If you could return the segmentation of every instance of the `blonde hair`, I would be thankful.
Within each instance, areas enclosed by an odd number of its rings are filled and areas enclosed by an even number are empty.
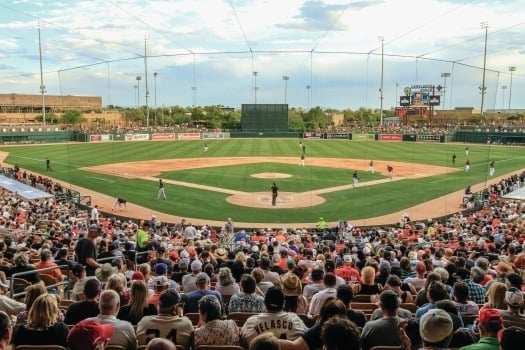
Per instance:
[[[106,289],[110,289],[115,291],[119,294],[122,294],[125,290],[126,286],[126,282],[125,278],[122,274],[118,273],[109,277],[106,287]]]
[[[374,284],[375,274],[375,269],[371,266],[365,266],[361,271],[362,284],[368,285],[372,285]]]
[[[36,283],[31,285],[26,288],[26,294],[25,299],[26,309],[30,309],[36,299],[37,298],[42,295],[47,294],[47,290],[44,284],[42,282],[40,283]]]
[[[130,309],[129,314],[133,317],[137,319],[142,318],[144,311],[148,306],[148,291],[147,286],[145,282],[141,280],[134,280],[131,286],[131,291],[130,300],[128,305],[130,305]]]
[[[506,309],[507,307],[505,301],[505,295],[507,288],[505,284],[500,282],[493,282],[488,289],[487,293],[487,297],[488,303],[492,308],[499,309]]]
[[[151,272],[151,268],[149,264],[147,263],[143,263],[138,266],[138,271],[142,273],[145,276],[150,274]]]
[[[29,311],[28,315],[27,324],[29,328],[33,329],[37,329],[48,328],[54,325],[56,322],[58,310],[58,304],[56,296],[53,294],[44,294],[36,298],[34,302]]]
[[[246,256],[244,252],[241,251],[236,254],[235,260],[238,261],[245,263],[246,261]]]

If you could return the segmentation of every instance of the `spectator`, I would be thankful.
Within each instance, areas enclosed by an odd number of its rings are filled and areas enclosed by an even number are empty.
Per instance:
[[[402,280],[404,281],[404,282],[412,284],[415,288],[415,289],[419,291],[421,289],[425,287],[426,279],[425,275],[427,271],[426,270],[425,264],[423,262],[419,261],[416,265],[415,269],[416,275],[415,277],[408,277]]]
[[[135,350],[137,347],[137,341],[134,328],[129,322],[120,320],[116,318],[118,312],[120,307],[119,298],[118,294],[112,290],[106,290],[101,293],[99,300],[99,304],[100,314],[94,318],[90,318],[87,320],[93,320],[97,321],[101,324],[111,324],[116,331],[109,341],[107,345],[119,345],[131,350]]]
[[[75,301],[79,301],[79,296],[82,292],[83,294],[85,284],[88,280],[92,279],[96,279],[96,277],[94,276],[86,276],[86,271],[83,265],[79,264],[77,264],[73,267],[72,272],[73,274],[77,279],[71,291],[71,299]]]
[[[343,317],[338,316],[334,316],[324,323],[322,328],[321,337],[323,345],[322,349],[329,350],[359,349],[359,332],[354,323]]]
[[[264,312],[264,300],[262,291],[256,292],[256,288],[257,288],[255,279],[250,275],[245,274],[241,278],[240,283],[241,293],[236,295],[232,296],[229,303],[229,312],[252,312],[259,313]]]
[[[436,309],[424,314],[420,321],[419,331],[423,344],[423,349],[439,349],[448,348],[451,338],[453,330],[453,323],[451,317],[445,310]],[[411,349],[411,342],[404,330],[406,323],[401,323],[399,327],[401,338],[403,342],[403,348],[407,349]]]
[[[254,278],[256,282],[257,286],[261,291],[264,294],[266,294],[267,290],[274,285],[273,283],[268,281],[264,281],[264,275],[265,277],[263,270],[259,268],[256,268],[252,270],[251,274]]]
[[[197,289],[193,292],[187,294],[187,300],[184,305],[184,314],[191,313],[198,313],[198,300],[205,295],[213,295],[220,301],[222,310],[221,314],[225,313],[223,304],[223,300],[221,294],[216,291],[209,289],[210,280],[208,275],[202,272],[197,275],[195,283]]]
[[[523,344],[525,344],[525,329],[513,326],[503,329],[498,332],[498,339],[500,343],[501,350],[520,350],[523,348]]]
[[[120,307],[117,317],[118,319],[127,321],[131,323],[132,325],[136,325],[142,318],[144,316],[157,315],[157,309],[155,305],[148,302],[148,290],[146,285],[144,281],[140,280],[136,280],[132,282],[131,287],[130,299],[128,304],[124,306]]]
[[[156,308],[157,307],[159,298],[162,293],[169,288],[169,284],[168,279],[164,276],[162,276],[156,280],[154,286],[153,285],[154,291],[153,295],[149,297],[148,302],[149,304],[153,304]]]
[[[126,287],[127,283],[126,278],[122,273],[117,273],[109,277],[108,282],[105,289],[112,290],[117,292],[120,298],[120,305],[127,305],[130,299],[130,293]]]
[[[495,282],[490,285],[487,291],[487,303],[483,306],[496,309],[506,309],[505,299],[505,295],[507,290],[506,284],[499,282]]]
[[[419,319],[428,311],[435,308],[435,303],[442,300],[448,299],[449,296],[447,290],[446,285],[440,281],[436,281],[431,283],[428,288],[427,297],[430,303],[416,310],[416,318]]]
[[[267,292],[264,300],[266,312],[249,317],[246,321],[241,330],[241,340],[244,346],[250,347],[252,342],[256,336],[262,333],[269,332],[278,338],[284,337],[290,340],[294,340],[300,336],[306,329],[306,327],[301,319],[296,315],[298,314],[283,311],[284,303],[284,295],[281,289],[277,287],[272,287]]]
[[[114,327],[110,324],[101,324],[94,320],[83,320],[76,324],[70,331],[67,338],[67,347],[71,350],[104,350],[109,340],[114,334]]]
[[[13,274],[23,272],[33,271],[36,269],[31,265],[29,263],[29,257],[28,252],[22,252],[14,254],[14,266],[10,267],[6,274],[7,277],[11,277]],[[33,273],[18,277],[26,280],[32,283],[36,283],[40,281],[40,275],[37,273]],[[21,291],[15,290],[16,294]]]
[[[100,310],[97,302],[97,298],[99,294],[100,290],[100,284],[97,279],[89,279],[84,285],[83,293],[85,300],[76,302],[70,305],[67,310],[66,315],[64,322],[68,325],[73,325],[87,318],[95,317],[99,314]]]
[[[361,271],[361,283],[355,285],[354,294],[364,294],[368,295],[379,294],[383,289],[382,285],[375,283],[375,269],[371,266],[365,266]]]
[[[159,297],[158,311],[157,315],[144,316],[138,323],[136,332],[139,345],[145,345],[153,338],[165,338],[171,340],[176,344],[181,345],[188,349],[190,345],[191,336],[193,331],[192,323],[187,317],[182,315],[181,297],[176,291],[170,290],[166,290]]]
[[[510,327],[514,326],[516,327],[525,328],[525,317],[521,311],[523,304],[524,297],[521,291],[514,287],[511,287],[505,294],[505,303],[507,307],[504,309],[499,311],[503,319],[503,325],[506,327]]]
[[[167,277],[167,273],[169,268],[165,263],[161,262],[160,262],[155,265],[155,274],[156,276],[149,279],[148,282],[148,288],[153,289],[153,287],[156,281],[161,278],[168,281],[168,288],[177,292],[180,292],[180,287],[177,282]]]
[[[240,290],[239,285],[235,281],[232,275],[230,268],[226,267],[220,267],[218,275],[218,280],[215,286],[215,290],[224,296],[229,296],[239,294]]]
[[[240,345],[240,332],[234,320],[221,320],[221,305],[218,299],[212,295],[206,295],[200,299],[198,303],[199,307],[199,313],[200,317],[199,326],[194,332],[194,341],[193,348],[196,348],[202,345]]]
[[[484,274],[483,270],[477,267],[473,267],[470,273],[466,268],[459,268],[456,273],[459,278],[466,284],[469,290],[469,299],[477,304],[484,304],[486,298],[485,293],[485,289],[478,283],[475,281],[480,281],[484,279]]]
[[[52,294],[44,294],[36,298],[29,311],[27,319],[27,324],[21,325],[14,336],[13,343],[14,346],[25,345],[55,345],[66,346],[66,341],[69,330],[65,324],[61,322],[57,322],[58,304],[56,295]]]
[[[432,282],[441,281],[441,277],[438,273],[432,272],[430,273],[429,273],[426,279],[424,288],[419,290],[415,301],[416,306],[420,307],[428,303],[429,303],[429,301],[427,297],[428,293],[427,293],[429,286]]]
[[[5,312],[1,311],[0,312],[0,349],[3,350],[8,350],[10,346],[9,343],[10,345],[11,338],[13,334],[13,329],[10,317]]]
[[[324,346],[321,338],[322,328],[326,322],[333,317],[338,316],[342,319],[347,319],[346,315],[347,311],[342,301],[331,300],[327,300],[323,305],[321,309],[319,318],[315,325],[308,329],[307,329],[305,333],[293,341],[287,340],[279,340],[281,350],[297,350],[320,349]]]
[[[288,312],[295,312],[299,314],[306,314],[308,310],[308,304],[306,299],[302,295],[302,284],[300,278],[296,274],[292,272],[288,272],[281,276],[281,287],[283,292],[285,296],[285,305],[284,310]]]
[[[390,289],[396,292],[401,300],[402,303],[413,303],[413,299],[412,294],[408,292],[401,289],[401,279],[396,275],[390,275],[387,280],[386,282],[385,289]]]
[[[500,330],[503,329],[503,321],[500,314],[498,310],[493,309],[489,308],[482,308],[480,311],[478,321],[478,325],[480,336],[480,340],[476,343],[461,348],[461,350],[500,350],[499,342],[497,338],[497,335]]]
[[[26,324],[28,315],[28,312],[36,299],[41,295],[47,294],[48,292],[44,284],[42,283],[38,283],[30,286],[26,288],[26,294],[25,298],[26,310],[17,315],[16,324],[18,325],[22,324]],[[57,322],[64,322],[64,316],[61,310],[58,310],[56,317],[57,317]]]
[[[171,341],[167,339],[161,338],[153,338],[148,344],[146,348],[146,350],[177,350],[176,345]]]
[[[453,302],[459,312],[467,314],[476,315],[479,313],[479,306],[475,302],[468,300],[468,295],[469,291],[468,287],[465,283],[461,282],[456,282],[453,287]]]
[[[324,289],[313,296],[311,302],[309,306],[308,315],[313,318],[315,318],[319,315],[322,305],[329,299],[336,299],[337,293],[336,286],[336,276],[332,273],[325,273],[323,278],[323,282],[326,289]]]
[[[0,311],[4,312],[10,316],[14,316],[15,317],[22,312],[26,310],[26,305],[23,303],[17,301],[9,297],[4,294],[5,292],[4,290],[0,288]]]
[[[337,268],[335,272],[337,277],[338,276],[342,278],[347,282],[354,282],[361,283],[361,277],[358,270],[357,269],[353,267],[353,260],[351,255],[344,255],[343,258],[343,266],[339,268]]]
[[[347,317],[359,327],[362,328],[367,321],[366,316],[363,311],[355,310],[351,309],[351,302],[353,298],[353,292],[351,287],[347,285],[342,285],[337,288],[337,299],[343,302],[347,310]]]
[[[194,260],[190,265],[192,273],[187,275],[182,276],[182,281],[183,291],[187,294],[193,291],[197,290],[196,283],[195,285],[197,275],[202,272],[202,262],[199,260]]]
[[[323,283],[324,270],[320,269],[315,269],[311,271],[311,275],[312,283],[306,284],[303,289],[303,296],[305,296],[308,302],[310,302],[314,294],[324,289],[325,287]]]
[[[95,244],[95,240],[99,235],[99,227],[95,224],[91,224],[88,230],[88,234],[86,238],[83,238],[77,241],[75,248],[75,254],[76,254],[78,263],[82,264],[86,269],[86,276],[94,276],[96,269],[102,266],[96,262],[96,257],[97,253]]]
[[[280,350],[278,338],[274,335],[270,333],[264,333],[257,336],[252,340],[251,344],[248,349],[249,350]]]
[[[401,320],[397,315],[397,310],[399,307],[399,299],[396,292],[389,290],[385,290],[380,295],[380,299],[379,303],[383,317],[379,319],[368,321],[363,328],[361,335],[361,344],[362,350],[368,350],[375,346],[397,346],[401,345],[401,340],[399,334],[392,330],[397,329]]]

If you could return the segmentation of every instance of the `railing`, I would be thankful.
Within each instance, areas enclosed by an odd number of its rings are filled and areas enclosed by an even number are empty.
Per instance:
[[[22,278],[19,276],[25,276],[37,273],[49,271],[57,269],[65,269],[68,275],[70,270],[68,265],[60,265],[60,266],[37,269],[30,271],[19,272],[12,275],[10,279],[10,298],[14,298],[25,295],[26,293],[25,291],[17,293],[14,293],[14,278]],[[50,285],[46,285],[46,289],[50,289],[56,287],[62,286],[66,286],[67,298],[69,298],[70,291],[69,287],[70,283],[68,276],[67,277],[64,281],[60,281],[56,283]]]

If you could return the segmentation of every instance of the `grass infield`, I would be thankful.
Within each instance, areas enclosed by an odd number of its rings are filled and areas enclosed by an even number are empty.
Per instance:
[[[45,175],[115,197],[122,197],[137,204],[157,211],[179,216],[221,221],[232,215],[239,222],[275,222],[279,223],[298,222],[315,222],[322,215],[327,221],[368,218],[395,212],[464,188],[468,185],[489,181],[488,166],[491,160],[495,161],[496,175],[511,173],[521,169],[525,163],[525,148],[468,144],[471,167],[469,174],[464,172],[466,157],[464,144],[405,143],[392,143],[368,141],[361,142],[321,140],[302,140],[306,147],[306,167],[299,167],[300,154],[299,139],[229,139],[222,140],[177,141],[167,142],[116,142],[85,144],[68,144],[2,147],[2,151],[10,153],[5,163],[19,166],[29,171]],[[270,191],[272,179],[253,178],[252,174],[265,172],[284,173],[292,176],[276,180],[281,191],[300,192],[351,184],[353,170],[330,167],[307,166],[310,158],[337,158],[362,159],[362,165],[358,169],[360,184],[384,178],[384,174],[364,172],[369,161],[394,161],[452,167],[452,153],[457,155],[455,167],[457,171],[452,173],[421,178],[411,178],[323,194],[326,203],[310,207],[294,209],[277,208],[265,209],[233,205],[226,201],[227,194],[166,183],[167,201],[156,201],[157,182],[141,179],[131,179],[83,171],[82,167],[113,163],[167,159],[230,157],[260,157],[262,163],[212,167],[163,172],[161,178],[248,192]],[[266,157],[291,157],[297,160],[290,164],[272,162]],[[45,160],[49,156],[53,172],[46,173]],[[204,153],[204,146],[207,142],[209,150]]]

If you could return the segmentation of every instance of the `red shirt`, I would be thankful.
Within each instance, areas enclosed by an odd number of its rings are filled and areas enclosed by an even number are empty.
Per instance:
[[[343,267],[336,269],[335,274],[343,279],[348,282],[351,281],[356,281],[360,283],[361,283],[361,278],[358,270],[348,265],[344,265]]]

